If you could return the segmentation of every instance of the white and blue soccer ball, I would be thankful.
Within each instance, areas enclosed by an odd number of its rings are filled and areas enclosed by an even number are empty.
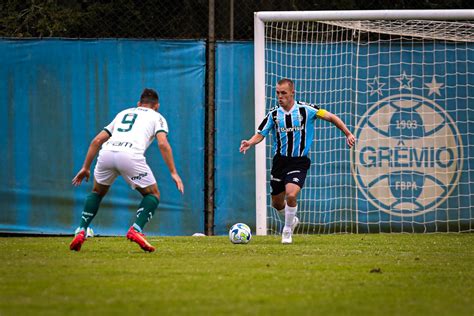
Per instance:
[[[229,237],[230,241],[234,244],[245,244],[249,243],[252,237],[252,235],[251,230],[249,226],[243,223],[237,223],[232,226],[229,231]]]

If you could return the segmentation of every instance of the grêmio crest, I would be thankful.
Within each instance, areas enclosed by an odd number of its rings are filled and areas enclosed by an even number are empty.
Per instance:
[[[367,111],[362,115],[355,129],[356,145],[351,156],[353,176],[358,187],[367,200],[378,209],[389,214],[399,216],[417,216],[433,210],[447,199],[457,185],[462,171],[463,149],[461,137],[454,120],[442,106],[430,98],[441,94],[440,89],[443,85],[433,75],[431,83],[426,83],[428,98],[403,91],[411,92],[414,80],[404,72],[397,79],[400,93],[383,98],[382,88],[386,85],[376,77],[368,83],[368,94],[380,98],[368,107]]]

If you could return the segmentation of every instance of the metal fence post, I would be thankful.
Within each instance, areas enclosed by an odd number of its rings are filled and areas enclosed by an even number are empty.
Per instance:
[[[209,0],[209,25],[208,36],[207,59],[207,96],[206,119],[206,155],[205,162],[206,166],[205,183],[204,185],[205,189],[205,233],[209,236],[214,234],[215,186],[215,165],[214,161],[215,149],[215,0]]]

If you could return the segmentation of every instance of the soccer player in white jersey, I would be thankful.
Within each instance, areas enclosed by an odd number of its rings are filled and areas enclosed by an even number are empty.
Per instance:
[[[87,196],[79,227],[75,230],[75,236],[70,245],[71,250],[79,251],[86,238],[86,230],[97,213],[102,199],[107,193],[110,187],[120,174],[130,186],[142,194],[143,198],[137,211],[136,220],[127,233],[127,239],[135,242],[145,251],[152,252],[156,249],[146,240],[142,231],[147,222],[151,219],[159,203],[160,195],[153,172],[147,164],[144,154],[149,145],[156,139],[163,158],[179,191],[184,194],[184,186],[175,166],[171,147],[167,139],[168,129],[167,123],[163,116],[157,112],[159,107],[159,100],[157,92],[152,89],[145,88],[136,107],[127,109],[118,113],[112,122],[91,141],[85,160],[81,169],[73,179],[72,184],[76,186],[80,185],[83,179],[89,180],[91,163],[99,151],[99,155],[94,171],[94,182],[92,192]]]
[[[284,78],[277,83],[276,90],[279,105],[270,110],[253,136],[248,140],[241,140],[240,152],[245,153],[250,147],[259,143],[271,132],[273,137],[273,148],[274,154],[271,173],[272,205],[280,214],[284,214],[285,222],[282,232],[282,244],[291,244],[293,231],[300,221],[296,216],[298,195],[304,184],[311,161],[307,156],[313,139],[315,119],[319,118],[330,122],[340,129],[345,135],[348,146],[352,147],[355,143],[355,138],[339,117],[314,105],[294,100],[295,92],[293,80]]]

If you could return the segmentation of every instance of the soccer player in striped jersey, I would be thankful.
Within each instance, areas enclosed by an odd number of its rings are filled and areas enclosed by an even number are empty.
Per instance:
[[[124,110],[117,114],[113,121],[108,125],[94,138],[89,147],[85,160],[81,169],[73,179],[72,184],[76,186],[80,185],[83,179],[89,180],[91,164],[97,153],[99,154],[94,171],[94,182],[92,192],[87,196],[80,223],[76,230],[74,238],[70,245],[71,250],[79,251],[86,238],[86,230],[97,213],[102,199],[107,193],[110,187],[120,174],[128,184],[142,194],[143,198],[137,211],[137,215],[134,223],[127,232],[127,239],[135,242],[145,251],[151,252],[155,249],[145,238],[142,232],[145,225],[152,217],[159,203],[160,195],[153,172],[146,162],[144,154],[146,150],[156,137],[163,158],[179,191],[184,194],[184,187],[181,179],[176,170],[171,147],[167,139],[168,127],[165,118],[157,112],[159,107],[159,98],[157,92],[152,89],[144,89],[137,106]]]
[[[250,147],[259,143],[270,133],[272,134],[274,155],[273,159],[270,184],[272,189],[272,205],[280,214],[284,214],[285,222],[282,232],[282,244],[292,244],[292,234],[299,221],[296,216],[298,195],[304,184],[311,161],[307,156],[313,140],[315,121],[319,118],[331,122],[345,134],[348,146],[352,147],[355,143],[355,137],[339,117],[315,105],[295,101],[295,91],[293,81],[285,78],[277,82],[276,91],[279,105],[270,110],[258,128],[257,132],[249,140],[241,140],[240,152],[245,153]]]

